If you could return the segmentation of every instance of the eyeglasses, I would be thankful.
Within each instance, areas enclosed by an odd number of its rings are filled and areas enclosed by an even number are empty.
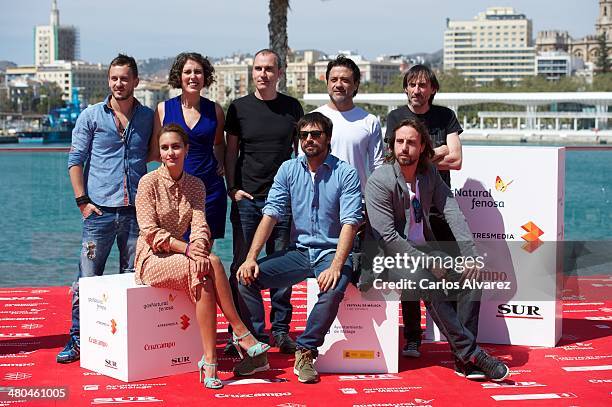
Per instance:
[[[299,138],[303,140],[306,139],[309,135],[314,139],[318,139],[324,132],[320,130],[312,130],[310,131],[299,131],[298,134]]]
[[[420,202],[415,196],[412,201],[412,205],[414,209],[415,217],[415,223],[419,223],[422,221],[423,217],[423,210]]]

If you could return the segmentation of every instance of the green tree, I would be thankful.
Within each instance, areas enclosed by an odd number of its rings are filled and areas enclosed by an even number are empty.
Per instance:
[[[46,114],[52,109],[64,106],[64,102],[62,99],[62,90],[56,83],[52,82],[44,82],[40,89],[40,96],[38,99],[39,102],[36,107],[35,110],[37,113]]]
[[[612,91],[612,72],[606,73],[600,73],[594,76],[592,85],[592,89],[588,90],[597,91],[608,92]]]
[[[605,73],[610,72],[610,61],[608,60],[609,54],[609,50],[607,46],[606,35],[607,34],[603,33],[597,39],[599,47],[599,52],[597,58],[596,64],[600,72]]]
[[[465,76],[461,75],[459,71],[453,69],[448,71],[441,71],[436,73],[436,76],[439,82],[441,92],[474,92],[477,85],[473,79]]]

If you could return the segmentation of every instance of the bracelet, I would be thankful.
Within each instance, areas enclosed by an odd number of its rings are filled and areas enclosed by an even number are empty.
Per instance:
[[[185,255],[185,256],[189,257],[189,253],[190,243],[187,243],[187,245],[184,253]]]
[[[82,195],[82,196],[75,198],[75,199],[77,206],[82,206],[80,205],[91,203],[91,201],[88,195]]]

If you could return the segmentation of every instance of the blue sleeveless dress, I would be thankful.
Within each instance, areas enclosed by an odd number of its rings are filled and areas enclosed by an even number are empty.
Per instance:
[[[200,118],[192,130],[187,126],[182,111],[180,95],[174,98],[165,101],[165,112],[163,125],[174,123],[180,125],[187,133],[189,137],[189,151],[185,161],[184,170],[189,174],[196,176],[204,182],[206,189],[206,201],[205,205],[206,217],[213,239],[223,238],[225,233],[227,202],[227,193],[223,178],[215,173],[218,163],[213,154],[213,148],[217,123],[215,103],[200,96]]]

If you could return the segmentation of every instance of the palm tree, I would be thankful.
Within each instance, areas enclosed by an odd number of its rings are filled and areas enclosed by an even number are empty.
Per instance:
[[[270,20],[268,25],[269,35],[269,47],[273,50],[277,52],[280,57],[281,66],[284,67],[286,73],[288,45],[287,26],[287,14],[290,7],[290,0],[269,0],[269,14]],[[279,81],[279,90],[282,92],[286,91],[286,77],[284,74]]]

